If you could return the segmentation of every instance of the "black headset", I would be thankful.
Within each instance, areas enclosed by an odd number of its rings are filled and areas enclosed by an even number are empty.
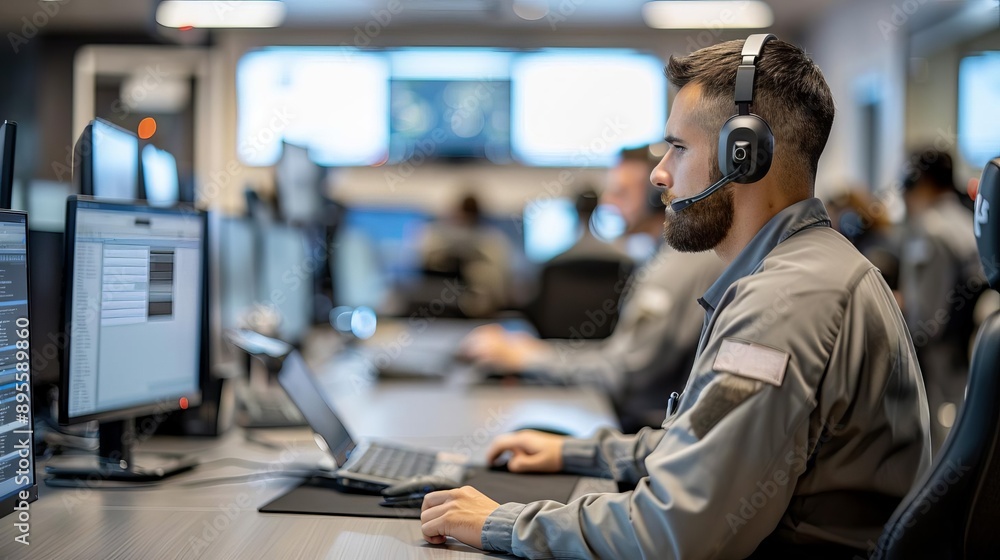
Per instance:
[[[720,131],[718,149],[718,166],[724,177],[697,195],[673,201],[670,206],[676,213],[706,198],[722,187],[732,182],[743,184],[760,181],[769,171],[773,158],[774,140],[771,128],[761,117],[749,111],[753,103],[757,61],[766,42],[777,38],[771,34],[753,34],[746,39],[741,54],[742,60],[737,70],[734,95],[737,112],[726,121]]]
[[[765,176],[771,165],[773,154],[774,140],[771,128],[761,117],[750,112],[750,108],[753,104],[757,61],[766,42],[777,38],[771,34],[754,34],[747,38],[742,49],[742,61],[737,70],[735,85],[735,101],[737,113],[728,119],[720,131],[718,153],[719,168],[724,176],[746,166],[746,172],[735,178],[733,182],[744,184],[759,181]]]

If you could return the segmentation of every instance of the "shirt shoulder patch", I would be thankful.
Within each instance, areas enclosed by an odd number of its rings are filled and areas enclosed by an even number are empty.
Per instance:
[[[766,346],[732,338],[728,338],[723,340],[713,365],[715,371],[728,373],[764,382],[776,386],[781,386],[783,381],[789,357],[789,353]]]

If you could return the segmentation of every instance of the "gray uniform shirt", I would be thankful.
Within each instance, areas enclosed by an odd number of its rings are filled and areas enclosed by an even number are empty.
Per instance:
[[[530,362],[528,369],[558,382],[598,386],[612,397],[625,431],[636,431],[644,426],[658,426],[663,420],[668,395],[683,388],[693,363],[704,314],[695,300],[719,277],[725,267],[720,259],[712,252],[694,254],[680,253],[663,244],[650,260],[634,273],[624,294],[618,322],[610,337],[600,341],[566,340],[549,341],[549,352]],[[599,320],[602,310],[594,310],[594,321]]]
[[[706,312],[700,350],[677,412],[665,420],[660,429],[645,429],[630,437],[607,429],[586,440],[567,440],[562,454],[566,471],[609,477],[636,485],[633,491],[614,494],[591,494],[565,505],[551,501],[503,504],[488,517],[482,533],[482,548],[534,558],[744,558],[764,541],[802,544],[835,543],[858,549],[872,548],[892,511],[930,462],[927,402],[911,342],[896,303],[877,270],[829,225],[828,215],[819,199],[809,199],[786,208],[766,224],[700,301]]]

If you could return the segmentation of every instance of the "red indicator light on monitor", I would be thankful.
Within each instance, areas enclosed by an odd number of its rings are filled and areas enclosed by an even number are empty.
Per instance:
[[[179,404],[181,409],[184,410],[188,409],[189,405],[189,400],[185,397],[181,397],[179,400]]]

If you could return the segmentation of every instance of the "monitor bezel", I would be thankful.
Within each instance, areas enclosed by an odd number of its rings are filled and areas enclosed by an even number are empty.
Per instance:
[[[0,209],[8,210],[12,207],[16,140],[17,123],[13,121],[3,121],[0,125]]]
[[[142,201],[128,201],[101,199],[87,196],[74,195],[67,198],[63,282],[63,312],[61,322],[65,327],[64,343],[60,348],[61,369],[60,374],[58,407],[59,425],[70,425],[94,421],[111,421],[124,420],[146,415],[166,413],[181,410],[180,398],[187,397],[189,408],[200,406],[203,396],[207,328],[206,300],[204,291],[206,274],[205,265],[208,221],[206,213],[188,205],[176,205],[169,207],[159,207],[146,204]],[[180,394],[169,399],[161,399],[128,407],[71,417],[68,412],[70,371],[69,353],[73,340],[70,320],[72,316],[73,294],[72,279],[75,261],[76,215],[80,203],[95,204],[98,208],[121,209],[137,209],[156,214],[190,214],[198,217],[202,225],[202,239],[200,261],[202,265],[200,285],[202,292],[199,298],[201,323],[198,341],[199,349],[196,374],[197,388],[192,394]]]
[[[29,420],[28,428],[32,436],[28,438],[29,442],[29,449],[32,459],[31,485],[27,487],[19,489],[8,497],[0,498],[0,517],[4,517],[14,512],[14,506],[21,501],[20,494],[27,491],[29,496],[26,502],[31,503],[38,499],[38,483],[35,471],[35,454],[33,437],[34,426],[33,401],[29,406],[28,420]],[[17,210],[0,209],[0,222],[19,222],[24,224],[25,232],[25,247],[28,247],[30,231],[27,212]],[[25,278],[27,283],[25,292],[29,303],[27,312],[30,330],[31,326],[30,262],[25,254]],[[29,394],[34,400],[34,395],[31,394],[32,370],[31,353],[29,348],[28,356],[29,372],[28,378]]]

